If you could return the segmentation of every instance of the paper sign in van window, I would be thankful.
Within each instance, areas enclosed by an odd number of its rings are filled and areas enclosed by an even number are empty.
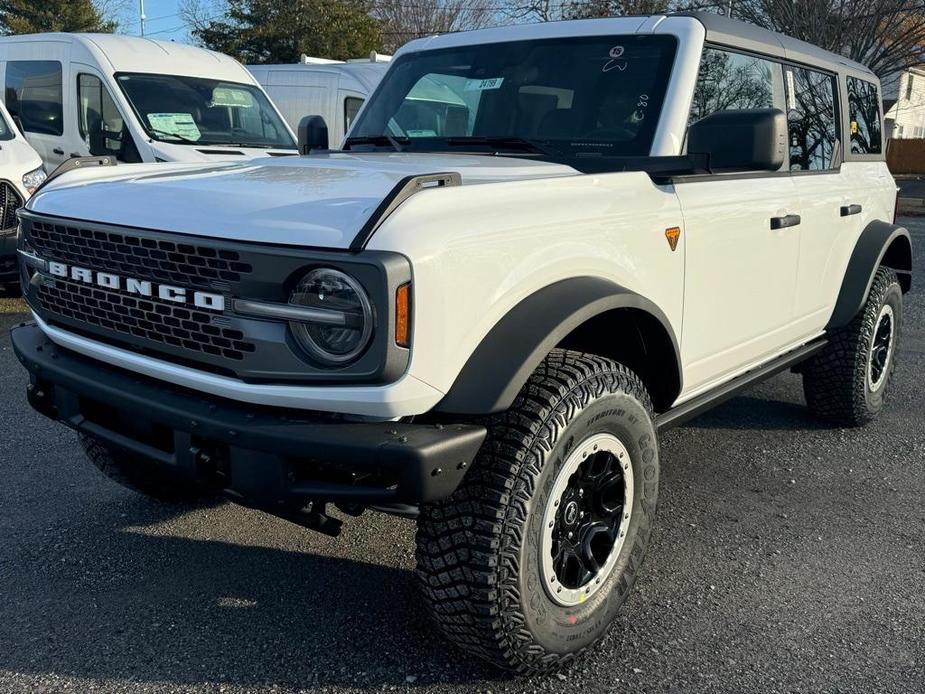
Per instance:
[[[504,77],[496,77],[498,78],[476,79],[468,79],[463,91],[482,91],[499,89],[503,83]]]
[[[252,96],[249,92],[245,90],[226,87],[217,87],[213,89],[212,95],[211,106],[250,108],[255,104]]]
[[[161,134],[175,135],[183,139],[197,141],[201,138],[201,134],[191,114],[189,113],[149,113],[147,116],[150,126]]]

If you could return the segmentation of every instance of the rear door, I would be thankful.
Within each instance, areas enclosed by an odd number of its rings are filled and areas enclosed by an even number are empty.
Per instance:
[[[840,285],[844,265],[838,255],[841,248],[851,249],[859,234],[867,194],[851,182],[850,167],[842,163],[845,148],[850,145],[842,138],[840,93],[837,75],[799,66],[787,66],[785,70],[788,104],[788,127],[790,168],[796,188],[802,220],[800,232],[800,252],[795,311],[796,326],[801,336],[808,339],[822,332],[830,314],[834,297],[829,288],[835,281]]]
[[[800,225],[781,226],[773,222],[798,214],[794,184],[784,165],[780,171],[706,176],[675,179],[685,224],[686,273],[682,347],[687,395],[702,390],[776,354],[793,339],[794,308],[799,250]],[[770,60],[709,47],[704,50],[690,118],[691,123],[716,111],[773,107],[785,110],[785,97],[782,65]]]

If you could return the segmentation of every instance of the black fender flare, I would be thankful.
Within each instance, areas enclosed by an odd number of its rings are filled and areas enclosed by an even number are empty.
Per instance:
[[[864,229],[855,246],[849,260],[840,290],[831,316],[826,326],[826,330],[836,329],[847,325],[861,309],[866,301],[877,269],[883,264],[890,266],[902,276],[903,291],[908,291],[911,281],[911,238],[908,230],[900,226],[881,221],[875,220]],[[887,254],[896,243],[905,245],[902,253],[891,254],[890,262],[884,262]]]
[[[576,328],[591,318],[614,309],[629,308],[644,311],[659,322],[671,339],[676,363],[669,366],[677,369],[678,387],[682,376],[679,345],[675,334],[665,314],[650,300],[609,280],[597,277],[577,277],[556,282],[528,296],[510,310],[486,335],[468,359],[448,392],[435,409],[440,412],[476,415],[499,412],[508,409],[531,374],[551,350]]]

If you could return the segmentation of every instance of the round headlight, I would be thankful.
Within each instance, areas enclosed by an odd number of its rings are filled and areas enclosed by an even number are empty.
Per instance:
[[[302,320],[290,322],[290,328],[298,344],[313,357],[327,364],[340,365],[353,361],[359,356],[369,343],[373,327],[373,317],[371,305],[365,291],[357,281],[345,273],[329,268],[320,268],[311,271],[300,281],[290,297],[290,304],[313,310],[314,315]]]

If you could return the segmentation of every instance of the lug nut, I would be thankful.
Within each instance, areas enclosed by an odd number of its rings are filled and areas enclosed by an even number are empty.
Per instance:
[[[439,468],[435,468],[432,472],[432,476],[438,476],[443,473],[442,468],[437,467]]]

